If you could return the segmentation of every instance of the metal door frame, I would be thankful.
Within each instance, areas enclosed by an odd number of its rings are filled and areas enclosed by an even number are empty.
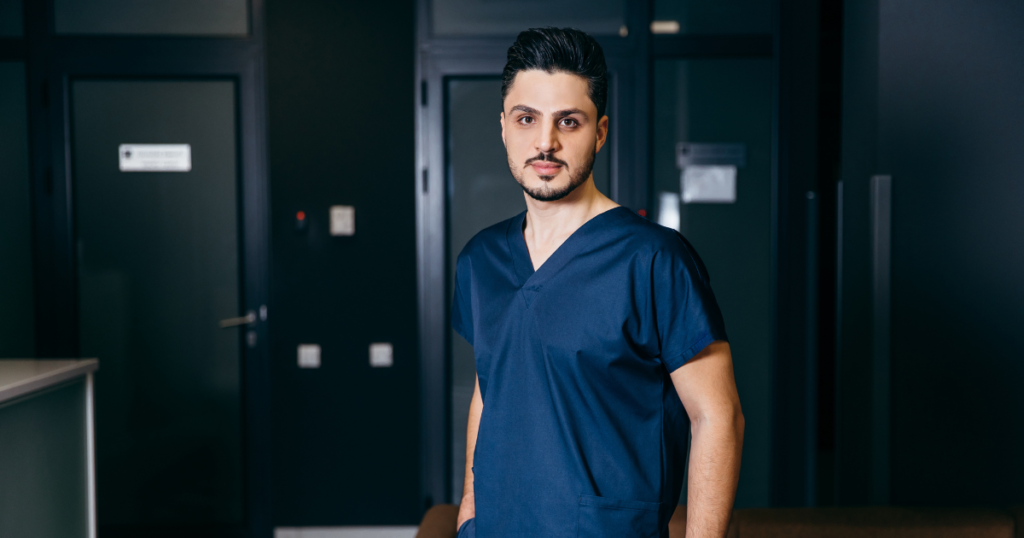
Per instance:
[[[506,61],[506,53],[516,36],[457,38],[438,38],[431,35],[429,0],[417,0],[416,177],[417,269],[419,313],[422,443],[422,493],[425,506],[459,501],[451,498],[451,448],[450,355],[448,257],[447,237],[449,181],[446,159],[445,81],[453,77],[500,76]],[[649,62],[634,59],[649,57],[650,40],[646,31],[637,31],[624,38],[613,36],[595,36],[602,46],[610,72],[608,114],[610,118],[610,196],[621,204],[636,210],[647,209],[649,184],[646,154],[648,145],[647,104]],[[650,9],[646,2],[627,2],[625,18],[628,28],[646,28]]]
[[[30,157],[33,205],[37,356],[42,357],[78,356],[79,347],[71,143],[71,84],[78,79],[230,80],[235,83],[238,185],[240,276],[242,310],[257,310],[269,301],[270,264],[269,195],[266,136],[263,0],[249,0],[249,34],[241,37],[122,36],[55,35],[53,1],[25,1],[25,36],[22,42],[28,82]],[[241,342],[243,526],[158,529],[99,527],[104,536],[136,535],[165,536],[192,535],[264,537],[272,536],[270,476],[270,389],[268,327],[264,319],[249,328],[256,333],[257,344],[253,349]]]

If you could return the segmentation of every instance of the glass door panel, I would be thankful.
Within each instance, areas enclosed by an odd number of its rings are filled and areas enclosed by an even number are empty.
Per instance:
[[[653,164],[656,207],[655,220],[677,229],[690,241],[708,268],[713,289],[722,309],[734,357],[736,378],[747,420],[743,456],[743,467],[736,502],[737,506],[769,506],[770,439],[772,418],[771,319],[772,64],[770,59],[725,59],[721,60],[660,60],[655,63]],[[720,153],[698,162],[686,174],[680,166],[679,143],[714,148],[739,148],[741,156]],[[733,171],[733,202],[725,202],[723,196],[708,196],[697,188],[711,177],[700,172],[728,173],[729,166]],[[682,184],[688,184],[689,204],[683,198]]]
[[[241,336],[238,328],[221,329],[219,320],[241,316],[236,108],[234,83],[227,81],[74,81],[72,85],[72,141],[81,355],[101,359],[95,383],[98,516],[100,527],[186,527],[242,524],[242,483]],[[174,144],[170,149],[127,145]],[[185,143],[190,150],[187,166],[181,151]],[[151,171],[155,167],[178,171]]]
[[[446,141],[448,197],[448,277],[449,287],[448,304],[451,302],[457,256],[468,241],[478,232],[491,225],[511,217],[526,209],[523,191],[509,171],[505,149],[501,139],[499,116],[502,110],[500,76],[494,77],[452,78],[446,79]],[[465,474],[466,434],[468,411],[475,385],[475,361],[472,347],[451,329],[451,350],[452,490],[454,503],[461,499]],[[605,194],[609,193],[611,144],[607,143],[595,157],[593,174],[597,188]]]
[[[248,34],[249,20],[248,2],[244,0],[145,0],[54,0],[54,25],[57,34],[125,35],[244,36]]]
[[[0,38],[22,37],[23,33],[23,0],[0,0]]]

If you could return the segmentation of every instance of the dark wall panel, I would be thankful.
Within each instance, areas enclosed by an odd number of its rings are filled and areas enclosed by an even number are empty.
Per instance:
[[[878,0],[844,1],[842,148],[842,206],[839,212],[840,259],[841,265],[838,279],[840,311],[838,327],[836,428],[836,500],[838,504],[867,504],[870,495],[871,387],[871,301],[868,187],[871,175],[879,173],[876,162],[877,124]]]
[[[33,289],[31,189],[29,170],[28,120],[24,63],[19,62],[0,62],[0,126],[0,358],[26,358],[35,356],[34,334],[35,330]]]
[[[822,193],[827,192],[828,178],[818,177],[819,141],[824,134],[819,126],[819,15],[822,2],[815,0],[779,0],[778,7],[777,116],[774,120],[778,150],[776,186],[773,196],[776,235],[773,239],[775,277],[777,286],[772,297],[774,346],[770,372],[773,402],[771,433],[771,459],[767,466],[770,476],[772,506],[798,506],[814,504],[817,471],[816,428],[816,351],[813,344],[821,326],[815,311],[817,267],[813,258],[816,247],[813,240],[818,231],[814,218],[817,213],[824,212]],[[747,441],[745,436],[743,473],[747,471]],[[761,3],[750,3],[749,10]]]
[[[1024,127],[1024,33],[1024,3],[1008,0],[991,2],[904,0],[880,3],[879,62],[879,165],[893,177],[892,416],[892,500],[904,504],[999,504],[1024,501],[1024,425],[1024,393],[1018,387],[1024,376],[1024,344],[1019,335],[1024,321],[1024,284],[1019,275],[1024,264],[1023,153]]]
[[[872,383],[868,181],[872,174],[891,174],[893,187],[892,231],[891,407],[889,499],[892,504],[929,505],[1005,505],[1024,501],[1024,469],[1019,455],[1024,452],[1024,395],[1017,386],[1024,375],[1024,344],[1018,334],[1024,319],[1024,284],[1019,277],[1024,257],[1021,171],[1024,167],[1024,103],[1019,96],[1024,81],[1024,4],[1007,0],[991,2],[904,0],[897,2],[847,2],[843,169],[845,186],[844,315],[840,422],[841,500],[849,504],[869,501],[871,460],[866,454],[876,425],[869,424]]]
[[[340,2],[328,0],[275,0],[267,3],[267,45],[273,245],[273,296],[269,319],[272,339],[275,526],[418,524],[424,503],[419,498],[419,418],[414,196],[414,2]],[[331,205],[355,206],[355,236],[330,236],[328,212]],[[394,367],[373,369],[368,362],[368,345],[374,342],[391,342],[394,347]],[[298,344],[320,344],[323,364],[317,369],[299,369],[295,358]],[[309,229],[295,232],[296,212],[305,211]]]

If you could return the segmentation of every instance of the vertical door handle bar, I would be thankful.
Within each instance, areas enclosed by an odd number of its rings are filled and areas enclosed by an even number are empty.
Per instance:
[[[890,446],[891,361],[891,253],[892,231],[892,177],[885,175],[872,176],[870,186],[871,204],[873,315],[873,369],[872,420],[873,427],[872,452],[872,502],[881,505],[888,504],[890,499]]]

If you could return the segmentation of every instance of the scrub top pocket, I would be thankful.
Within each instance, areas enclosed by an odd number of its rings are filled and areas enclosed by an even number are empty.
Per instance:
[[[582,494],[579,500],[578,509],[577,538],[659,538],[659,513],[662,503],[618,499]]]

